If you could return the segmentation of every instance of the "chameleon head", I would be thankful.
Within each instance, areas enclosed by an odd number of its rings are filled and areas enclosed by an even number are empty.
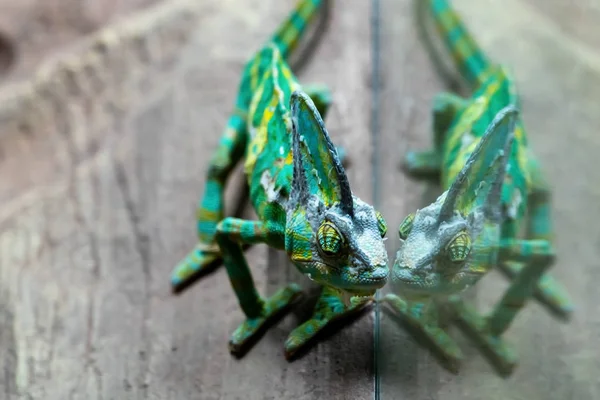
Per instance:
[[[399,235],[401,243],[392,268],[392,285],[394,289],[408,297],[415,296],[425,296],[446,295],[460,292],[474,283],[481,277],[482,273],[473,259],[476,252],[474,251],[475,241],[485,227],[482,212],[473,212],[464,217],[458,211],[443,219],[439,218],[446,192],[434,203],[407,216],[399,226]]]
[[[294,92],[291,98],[294,174],[291,194],[287,209],[285,240],[285,248],[292,261],[306,276],[320,284],[339,289],[349,295],[361,297],[371,296],[386,283],[388,275],[388,259],[383,239],[387,231],[387,225],[382,215],[371,206],[352,194],[349,183],[334,146],[331,142],[322,120],[310,97],[300,92]]]
[[[448,295],[460,292],[477,282],[497,262],[497,250],[500,237],[501,212],[501,194],[508,158],[513,141],[518,111],[514,106],[508,106],[497,113],[450,187],[432,204],[407,216],[399,227],[400,246],[392,270],[392,286],[406,296],[422,296]]]

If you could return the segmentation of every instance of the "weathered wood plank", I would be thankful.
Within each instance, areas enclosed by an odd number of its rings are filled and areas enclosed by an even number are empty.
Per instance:
[[[22,0],[18,2],[7,0],[0,0],[0,35],[7,41],[0,43],[0,80],[3,84],[7,82],[27,78],[41,62],[74,45],[84,36],[88,35],[114,21],[119,18],[127,18],[137,11],[159,2],[159,0],[134,0],[95,2],[79,1],[73,2],[62,0]],[[15,56],[11,61],[2,58],[6,49],[5,44],[10,46]],[[2,62],[6,65],[7,69],[2,70]]]
[[[284,338],[307,314],[306,306],[282,320],[240,361],[229,356],[227,338],[243,318],[223,268],[208,276],[179,296],[171,295],[168,278],[172,266],[195,244],[194,214],[206,166],[232,105],[242,65],[288,12],[296,1],[252,1],[169,2],[161,7],[179,7],[185,11],[160,31],[175,30],[173,41],[187,43],[182,48],[156,38],[147,49],[150,55],[171,48],[172,56],[129,66],[130,52],[144,53],[137,47],[115,45],[106,57],[112,64],[91,70],[107,74],[112,80],[82,94],[53,95],[39,101],[35,87],[21,86],[2,97],[11,103],[2,112],[2,156],[0,172],[6,178],[1,184],[0,333],[0,390],[6,399],[265,399],[366,399],[372,397],[372,318],[368,315],[323,341],[302,358],[290,364],[283,357]],[[335,141],[347,147],[354,164],[348,174],[356,194],[370,201],[368,112],[370,72],[368,2],[358,2],[335,7],[331,26],[315,58],[300,78],[306,83],[320,81],[332,86],[335,104],[326,121]],[[248,252],[260,291],[270,293],[288,280],[303,280],[281,256],[259,245]],[[96,75],[82,72],[81,82],[89,83]],[[140,24],[150,30],[155,13]],[[31,123],[24,132],[23,121]]]
[[[554,189],[553,209],[559,260],[552,272],[568,289],[578,307],[572,322],[563,324],[555,320],[537,304],[531,303],[517,319],[506,336],[520,354],[521,364],[511,378],[504,380],[497,376],[481,355],[455,330],[466,357],[461,374],[455,377],[444,370],[385,314],[382,318],[381,357],[382,399],[432,398],[437,399],[592,399],[600,396],[600,386],[594,372],[598,370],[600,355],[599,317],[595,309],[599,299],[595,282],[599,279],[597,249],[600,237],[596,221],[600,220],[598,172],[594,166],[600,144],[597,133],[600,122],[597,105],[600,94],[600,51],[572,32],[598,32],[599,19],[584,11],[590,2],[570,2],[568,8],[559,8],[558,2],[535,2],[547,10],[542,15],[526,1],[479,1],[453,0],[456,6],[483,47],[496,59],[509,65],[516,75],[523,98],[523,114],[533,146]],[[429,110],[433,93],[445,89],[434,71],[415,32],[411,1],[382,0],[383,29],[382,62],[384,91],[381,98],[383,210],[391,227],[396,227],[405,215],[428,202],[439,190],[408,179],[398,171],[398,161],[408,148],[427,148],[431,142]],[[482,311],[490,308],[507,284],[498,273],[485,279],[473,296]],[[388,242],[391,251],[398,245],[395,237]],[[585,12],[588,18],[575,18]]]

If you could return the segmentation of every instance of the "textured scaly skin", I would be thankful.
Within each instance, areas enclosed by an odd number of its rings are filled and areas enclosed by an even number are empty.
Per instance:
[[[427,0],[435,25],[461,74],[473,90],[472,96],[466,99],[450,93],[436,95],[433,108],[434,149],[426,152],[409,152],[404,161],[404,168],[411,176],[440,179],[445,192],[435,203],[408,216],[401,225],[399,233],[402,243],[392,270],[392,283],[398,292],[413,300],[408,302],[391,294],[386,298],[396,309],[425,331],[444,358],[455,370],[461,358],[460,350],[438,324],[439,317],[449,317],[438,312],[439,305],[447,301],[456,314],[457,320],[490,354],[501,373],[510,373],[516,364],[516,355],[499,339],[528,299],[534,295],[556,315],[567,320],[573,307],[564,289],[549,276],[544,274],[554,261],[548,185],[530,149],[522,120],[517,114],[514,127],[514,139],[506,160],[507,168],[498,198],[487,197],[488,207],[497,200],[500,219],[486,219],[479,227],[476,220],[470,220],[482,206],[482,199],[475,201],[476,193],[495,176],[489,169],[502,144],[474,153],[485,135],[493,131],[493,120],[509,107],[518,107],[519,101],[514,80],[504,66],[490,62],[467,31],[460,19],[445,0]],[[462,303],[458,294],[475,283],[496,264],[513,282],[490,316],[483,317]],[[462,224],[467,234],[458,237],[451,235],[452,229]],[[525,240],[517,237],[521,224],[526,224],[527,231]],[[467,179],[459,183],[463,174]],[[531,216],[525,219],[526,210]]]
[[[301,272],[324,287],[312,318],[293,331],[285,343],[286,358],[290,358],[332,320],[361,309],[370,302],[375,291],[386,283],[388,273],[387,260],[383,239],[387,229],[382,215],[353,195],[336,149],[333,145],[325,128],[322,117],[330,106],[331,94],[326,87],[301,88],[286,61],[308,25],[326,4],[316,0],[303,0],[270,40],[246,63],[235,107],[209,168],[203,196],[198,209],[198,245],[172,272],[172,284],[176,287],[184,285],[215,262],[223,262],[242,309],[247,319],[231,336],[229,346],[232,353],[240,355],[272,318],[279,314],[302,294],[297,284],[289,284],[267,299],[258,294],[241,246],[262,243],[287,252],[290,259]],[[223,216],[223,190],[226,180],[234,166],[243,156],[245,174],[250,191],[250,198],[258,217],[256,222]]]

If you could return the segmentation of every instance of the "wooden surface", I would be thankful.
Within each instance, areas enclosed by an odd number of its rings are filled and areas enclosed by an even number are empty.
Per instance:
[[[243,64],[293,6],[296,0],[184,0],[157,6],[126,23],[105,30],[74,48],[68,62],[44,64],[33,82],[0,89],[0,278],[0,399],[372,399],[374,394],[373,312],[324,339],[302,358],[291,363],[284,360],[282,348],[286,335],[310,313],[309,300],[271,329],[241,361],[230,357],[226,339],[243,317],[222,267],[177,297],[170,292],[168,278],[172,267],[195,243],[195,211],[207,163],[231,108]],[[381,399],[600,399],[600,334],[598,249],[600,245],[598,173],[594,163],[599,146],[600,55],[598,49],[598,6],[583,0],[575,7],[538,0],[481,1],[453,0],[489,54],[512,67],[522,92],[525,119],[533,144],[555,189],[553,205],[560,259],[552,273],[567,286],[578,307],[574,320],[567,326],[553,319],[535,303],[518,318],[506,337],[520,352],[521,365],[510,380],[500,379],[468,342],[457,335],[467,357],[461,376],[448,375],[395,324],[382,314],[379,362]],[[433,94],[444,89],[416,36],[410,0],[382,0],[379,112],[378,194],[371,191],[371,1],[337,1],[329,28],[314,57],[299,77],[303,83],[324,82],[333,89],[334,105],[326,122],[334,141],[346,147],[353,162],[347,171],[355,194],[370,202],[376,196],[389,225],[391,257],[397,243],[395,231],[403,216],[421,205],[438,190],[407,179],[396,169],[401,156],[409,147],[426,147],[430,142],[430,107]],[[278,253],[258,245],[247,252],[261,293],[271,293],[291,279],[313,289]],[[483,309],[490,306],[507,283],[496,273],[485,280],[474,296]],[[239,175],[230,187],[228,198],[235,198]]]
[[[452,0],[475,36],[494,59],[502,61],[514,71],[522,94],[524,119],[533,146],[554,189],[553,210],[555,221],[558,261],[552,272],[568,289],[577,307],[574,319],[567,325],[553,319],[540,305],[531,303],[508,331],[506,338],[520,354],[520,365],[512,377],[506,380],[499,378],[481,354],[455,329],[452,334],[459,341],[466,357],[461,374],[455,377],[444,370],[384,313],[381,319],[381,399],[453,399],[460,400],[499,399],[503,400],[600,399],[600,381],[597,376],[600,365],[600,316],[597,305],[600,300],[597,282],[600,277],[599,250],[600,238],[599,173],[596,167],[600,145],[598,130],[600,123],[600,49],[597,45],[600,19],[597,6],[585,1],[571,2],[531,0],[484,1]],[[382,0],[382,21],[381,166],[382,171],[397,171],[398,161],[408,148],[428,148],[431,143],[431,117],[429,110],[433,94],[444,89],[416,35],[411,1]],[[382,207],[390,226],[398,226],[404,216],[431,200],[440,190],[396,174],[382,174]],[[495,273],[484,279],[472,295],[481,310],[488,310],[507,285],[501,274]],[[398,243],[395,237],[387,242],[391,251]]]
[[[228,336],[244,319],[223,268],[218,270],[178,297],[170,293],[169,275],[174,264],[195,245],[195,206],[200,195],[207,162],[232,107],[243,64],[289,12],[296,1],[193,1],[177,3],[182,12],[162,31],[176,30],[184,17],[195,24],[194,30],[178,29],[187,42],[168,62],[159,55],[173,43],[154,41],[148,47],[157,59],[152,63],[131,66],[131,70],[117,70],[119,64],[110,64],[109,77],[121,76],[103,89],[91,89],[67,106],[49,94],[54,107],[64,106],[56,121],[45,115],[52,110],[26,104],[42,102],[36,95],[5,93],[13,108],[3,112],[0,198],[2,202],[0,269],[0,399],[284,399],[367,399],[373,397],[372,320],[368,315],[319,345],[304,357],[290,364],[284,359],[283,344],[288,333],[308,315],[302,307],[270,330],[242,361],[232,358],[227,349]],[[333,90],[335,104],[326,122],[336,142],[346,146],[356,165],[348,175],[355,193],[370,202],[369,135],[370,69],[368,1],[336,8],[329,30],[313,61],[300,78],[307,83],[327,83]],[[310,287],[281,255],[258,245],[249,251],[253,272],[262,293],[271,293],[291,279]],[[158,10],[122,35],[148,35]],[[117,57],[141,49],[117,46],[110,51]],[[18,130],[18,120],[33,119],[34,127]],[[89,82],[93,77],[83,72],[79,78]]]
[[[4,38],[14,53],[14,57],[6,70],[2,70],[3,62],[2,55],[7,50],[4,42],[0,42],[0,80],[1,84],[28,77],[42,60],[64,50],[78,41],[84,35],[88,35],[101,28],[110,22],[127,17],[148,6],[161,0],[105,0],[101,2],[80,0],[0,0],[0,37]]]

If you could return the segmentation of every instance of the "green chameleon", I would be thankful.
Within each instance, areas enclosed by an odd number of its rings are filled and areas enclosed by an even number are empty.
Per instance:
[[[288,66],[287,59],[309,24],[327,2],[315,0],[303,0],[270,40],[251,59],[245,66],[235,107],[215,155],[212,159],[197,217],[199,242],[193,251],[182,260],[172,273],[172,285],[176,287],[183,285],[208,266],[222,260],[247,320],[230,336],[229,347],[233,354],[240,355],[266,326],[269,320],[282,312],[302,294],[298,284],[289,284],[267,299],[259,295],[243,252],[243,246],[260,243],[285,251],[298,270],[324,288],[310,319],[292,331],[285,343],[286,358],[291,358],[305,344],[334,319],[359,311],[372,301],[375,291],[387,283],[388,261],[383,239],[388,229],[382,215],[371,206],[353,195],[337,150],[332,143],[322,118],[330,107],[332,95],[326,87],[316,86],[302,89]],[[258,220],[245,220],[223,216],[223,191],[226,179],[241,157],[245,158],[245,175]]]
[[[400,246],[391,273],[391,285],[403,298],[390,294],[384,298],[425,335],[452,369],[456,370],[462,357],[461,351],[442,328],[451,320],[455,320],[488,354],[501,373],[509,374],[516,365],[517,356],[500,338],[528,299],[534,296],[558,316],[568,320],[573,307],[564,289],[545,273],[554,261],[548,185],[529,146],[523,124],[518,112],[519,102],[514,81],[504,66],[491,63],[478,47],[446,0],[428,0],[435,24],[461,73],[475,93],[466,99],[450,93],[439,94],[434,98],[433,114],[434,148],[429,151],[407,153],[403,167],[410,176],[440,179],[444,192],[434,203],[407,216],[399,227]],[[513,282],[490,315],[484,318],[462,302],[459,294],[474,284],[495,265]],[[498,151],[502,150],[507,140],[511,143],[504,156],[497,158]],[[517,236],[523,223],[526,229],[525,240]],[[499,190],[493,189],[496,179],[501,179]]]

